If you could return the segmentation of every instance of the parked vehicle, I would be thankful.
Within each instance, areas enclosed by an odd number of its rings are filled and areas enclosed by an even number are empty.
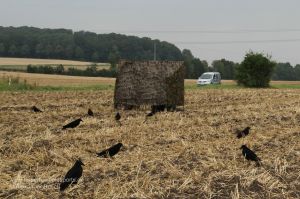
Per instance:
[[[219,72],[206,72],[201,75],[197,81],[197,85],[201,85],[216,84],[221,84],[221,76]]]

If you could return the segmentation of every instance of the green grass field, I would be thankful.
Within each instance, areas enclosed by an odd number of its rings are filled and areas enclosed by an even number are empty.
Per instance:
[[[110,90],[114,88],[112,85],[108,84],[104,84],[86,85],[79,85],[59,86],[38,86],[29,84],[23,81],[17,80],[9,85],[7,80],[1,79],[0,82],[0,92],[3,91],[81,91],[88,90],[86,91],[106,90]]]
[[[0,91],[81,91],[88,90],[86,91],[103,90],[110,90],[114,89],[114,85],[110,84],[103,83],[88,85],[82,84],[84,85],[75,85],[57,86],[53,86],[49,85],[45,86],[41,86],[29,84],[25,81],[19,80],[21,79],[15,78],[13,79],[11,84],[9,86],[8,79],[6,79],[2,78],[1,80],[0,78]],[[239,86],[235,84],[227,84],[213,85],[199,86],[192,84],[186,83],[185,85],[185,89],[190,90],[196,90],[219,89],[244,89],[244,87]],[[300,89],[300,84],[272,84],[270,88],[271,89]]]

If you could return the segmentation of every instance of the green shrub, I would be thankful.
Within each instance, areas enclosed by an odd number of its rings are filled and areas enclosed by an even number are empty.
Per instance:
[[[236,70],[236,74],[235,78],[238,84],[238,85],[242,85],[248,87],[269,87],[269,83],[276,64],[275,62],[271,61],[269,56],[265,56],[264,54],[260,53],[248,52],[250,53],[247,53],[243,61],[240,65],[237,66]]]

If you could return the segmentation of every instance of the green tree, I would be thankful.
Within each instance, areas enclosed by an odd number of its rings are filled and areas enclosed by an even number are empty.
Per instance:
[[[65,57],[64,56],[64,48],[60,45],[56,45],[55,49],[54,50],[55,55],[56,53],[56,57],[61,58]]]
[[[26,44],[24,44],[21,49],[21,54],[24,58],[25,57],[29,56],[30,52],[30,47]]]
[[[97,65],[93,64],[92,65],[86,68],[86,70],[85,70],[88,76],[96,76],[97,74]]]
[[[183,49],[182,53],[185,69],[185,78],[192,78],[193,74],[194,68],[192,61],[193,61],[194,57],[191,51],[187,49]]]
[[[47,58],[51,58],[54,53],[54,51],[52,45],[48,44],[46,46],[42,51],[44,55],[46,55]]]
[[[114,70],[116,69],[116,65],[119,61],[120,60],[120,56],[117,46],[114,45],[112,48],[112,49],[109,54],[108,58],[110,63],[111,63],[111,69]]]
[[[201,76],[201,74],[207,71],[207,69],[205,65],[203,64],[204,63],[199,60],[201,59],[195,58],[192,60],[193,70],[194,68],[192,76],[193,79],[196,79]]]
[[[278,63],[275,67],[274,73],[272,77],[272,79],[277,80],[296,80],[297,78],[297,76],[295,72],[295,68],[289,63]]]
[[[9,48],[8,52],[10,56],[15,56],[17,53],[17,48],[13,43]]]
[[[40,58],[43,57],[44,54],[43,49],[44,51],[44,46],[40,43],[36,45],[35,48],[35,52],[36,56]]]
[[[97,62],[99,61],[99,56],[98,52],[94,52],[92,56],[92,61]]]
[[[209,68],[208,63],[206,60],[203,60],[201,61],[205,69],[205,71],[208,71],[208,66]]]
[[[244,59],[240,65],[236,68],[236,80],[239,85],[242,85],[248,87],[268,87],[270,82],[273,71],[276,64],[275,62],[271,61],[269,56],[265,56],[264,54],[260,53],[248,52],[250,53],[247,53]]]
[[[56,66],[55,71],[56,74],[63,74],[64,72],[64,67],[61,63],[60,65]]]
[[[217,72],[221,72],[220,73],[223,79],[225,75],[224,63],[220,60],[214,60],[212,63],[213,70]]]
[[[296,78],[295,80],[299,81],[300,79],[300,64],[297,64],[294,69],[294,71]]]
[[[65,55],[67,59],[72,59],[74,55],[74,46],[70,45],[68,45],[65,49]]]
[[[222,79],[233,79],[234,77],[234,72],[236,65],[234,62],[226,60],[227,59],[220,59],[222,60],[217,60],[213,61],[212,66],[214,71],[220,72]]]
[[[5,54],[5,47],[3,43],[0,43],[0,56]]]
[[[81,48],[77,46],[75,49],[75,58],[79,60],[83,60],[84,58],[84,52]]]

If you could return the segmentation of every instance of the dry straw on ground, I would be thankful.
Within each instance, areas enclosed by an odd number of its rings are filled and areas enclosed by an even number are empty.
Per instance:
[[[299,159],[300,151],[300,90],[254,89],[241,89],[239,90],[186,90],[186,103],[184,112],[158,113],[144,123],[145,111],[135,111],[122,112],[122,126],[117,125],[114,120],[113,99],[113,91],[87,92],[0,92],[0,157],[0,198],[62,198],[66,196],[70,198],[209,198],[300,198],[300,163]],[[63,177],[79,156],[85,164],[82,178],[78,185],[67,189],[65,193],[59,193],[55,179]],[[127,147],[112,159],[98,159],[95,153],[120,141]],[[259,168],[243,159],[239,147],[245,142],[263,161],[263,167]],[[84,117],[83,122],[78,128],[64,132],[60,130],[62,125],[85,114],[90,106],[94,110],[95,117]],[[251,134],[243,140],[237,140],[233,134],[234,129],[252,126]],[[34,114],[26,108],[35,105],[44,109],[44,113]]]
[[[0,80],[2,76],[3,77],[16,77],[20,79],[21,80],[26,80],[26,82],[33,85],[44,86],[83,86],[104,84],[107,85],[114,85],[115,80],[114,78],[96,77],[87,77],[73,76],[59,75],[39,74],[16,72],[0,71]]]
[[[36,66],[46,65],[56,67],[56,66],[61,64],[63,65],[65,70],[67,70],[71,68],[75,68],[81,70],[85,70],[85,69],[95,63],[90,62],[78,61],[71,60],[67,60],[47,59],[41,59],[21,58],[1,58],[0,56],[0,69],[9,70],[26,71],[27,69],[27,65],[38,65]],[[109,69],[110,65],[109,63],[97,63],[97,68],[98,70],[105,69]]]

